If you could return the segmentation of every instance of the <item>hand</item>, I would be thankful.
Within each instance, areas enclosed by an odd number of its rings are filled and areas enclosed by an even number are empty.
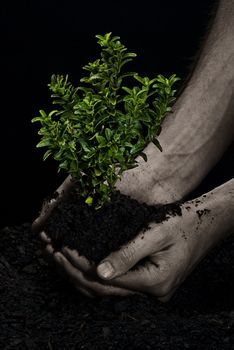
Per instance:
[[[187,242],[177,231],[178,225],[177,220],[189,230],[189,222],[184,221],[180,218],[171,218],[169,221],[159,225],[152,224],[150,229],[146,232],[138,235],[135,240],[131,242],[125,247],[118,252],[111,254],[107,261],[111,262],[116,269],[116,271],[112,279],[105,278],[101,273],[101,266],[97,268],[83,257],[79,256],[78,252],[64,247],[61,253],[55,253],[49,239],[43,231],[40,236],[46,245],[45,253],[51,264],[55,264],[58,270],[63,276],[68,277],[78,290],[84,294],[93,297],[99,295],[128,295],[129,293],[144,292],[153,294],[157,296],[162,300],[168,299],[179,283],[174,283],[173,276],[180,276],[181,282],[186,275],[186,269],[189,264],[185,260],[183,263],[179,260],[184,256],[183,250],[186,250]],[[171,179],[176,179],[176,177],[167,177],[169,169],[168,162],[166,168],[163,156],[158,151],[154,153],[155,149],[149,145],[146,150],[149,162],[145,163],[141,158],[137,158],[140,166],[123,173],[121,180],[116,183],[116,187],[122,193],[130,196],[140,202],[145,202],[149,204],[155,204],[159,203],[164,204],[181,198],[180,186],[171,183]],[[50,214],[52,209],[68,194],[74,183],[69,176],[57,190],[57,198],[44,204],[40,216],[33,224],[33,229],[37,231],[41,230],[45,221]],[[146,264],[135,271],[127,271],[143,258],[147,258]],[[178,267],[177,275],[170,266],[174,264]],[[155,170],[155,159],[159,165],[160,171]],[[172,196],[170,191],[173,187],[178,190]],[[135,280],[135,286],[130,283],[131,279]],[[149,283],[157,284],[150,287]],[[156,274],[159,274],[156,281]],[[130,259],[127,253],[130,253]],[[140,238],[144,235],[144,239]],[[180,262],[179,266],[177,260]]]
[[[70,175],[69,175],[54,193],[54,198],[53,198],[49,200],[45,200],[42,206],[42,209],[38,217],[34,221],[32,225],[32,231],[37,232],[41,231],[46,220],[48,218],[52,211],[55,206],[66,197],[69,192],[73,187],[75,183],[75,182]]]
[[[175,165],[172,161],[168,161],[163,152],[161,154],[151,142],[144,151],[148,158],[146,163],[140,156],[135,159],[138,163],[138,167],[126,171],[121,175],[121,179],[116,182],[115,188],[125,195],[127,195],[141,203],[146,203],[150,205],[157,204],[165,204],[180,200],[186,195],[188,194],[185,184],[181,182],[181,176],[175,172]],[[65,198],[69,192],[74,186],[75,183],[70,174],[54,193],[54,198],[50,200],[45,200],[42,206],[42,209],[39,216],[35,220],[32,225],[33,232],[40,232],[43,228],[44,223],[49,216],[54,207]]]
[[[182,206],[182,216],[171,217],[166,221],[160,224],[150,223],[150,229],[145,232],[140,232],[136,238],[123,247],[118,251],[112,253],[100,263],[97,267],[89,262],[76,251],[65,247],[62,252],[53,254],[53,249],[49,241],[44,232],[40,235],[47,245],[46,250],[49,255],[57,266],[58,270],[68,277],[77,289],[87,296],[112,295],[127,295],[131,293],[148,293],[154,295],[161,301],[167,301],[204,256],[212,244],[212,240],[208,233],[211,220],[209,212],[201,220],[197,214],[198,209],[193,202],[188,202]],[[130,270],[138,263],[139,263],[137,268]],[[143,258],[145,263],[140,263]]]
[[[125,295],[134,292],[128,289],[115,287],[105,283],[96,273],[96,267],[91,265],[84,257],[80,257],[78,252],[64,248],[64,251],[70,256],[70,260],[75,263],[73,267],[67,260],[64,266],[65,268],[61,269],[58,261],[59,257],[59,253],[53,254],[53,248],[49,239],[43,231],[39,235],[46,245],[45,254],[51,265],[57,264],[58,270],[73,281],[77,281],[75,276],[78,276],[78,282],[75,282],[76,287],[84,294],[91,296],[108,294]],[[151,162],[145,163],[140,156],[137,159],[139,166],[122,174],[121,180],[117,181],[116,188],[122,193],[130,196],[140,202],[145,202],[149,204],[156,203],[166,203],[171,201],[171,197],[169,194],[168,188],[164,191],[158,182],[157,191],[153,190],[156,180],[154,175],[155,171],[149,165],[153,165],[152,159],[159,162],[161,155],[158,151],[155,153],[155,145],[149,145],[146,150],[149,161],[151,157]],[[33,222],[32,226],[33,232],[40,232],[43,228],[44,223],[49,216],[54,207],[65,198],[74,185],[74,182],[69,175],[57,190],[53,199],[49,201],[44,201],[39,217]],[[95,293],[92,292],[94,282],[95,284]],[[80,278],[83,282],[79,284]],[[91,281],[91,287],[89,288],[90,281]],[[64,259],[62,255],[59,258]],[[165,176],[167,172],[165,168]],[[138,191],[140,187],[142,191]],[[74,274],[74,278],[70,276]],[[92,276],[92,280],[87,281],[91,278]],[[66,271],[68,267],[68,273]]]

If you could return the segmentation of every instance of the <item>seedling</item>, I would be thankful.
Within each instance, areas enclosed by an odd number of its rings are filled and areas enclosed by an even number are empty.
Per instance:
[[[149,142],[153,142],[158,149],[163,151],[157,138],[161,131],[161,125],[167,113],[171,112],[171,107],[175,99],[174,83],[180,79],[174,74],[167,78],[160,74],[156,78],[141,77],[138,73],[125,71],[123,67],[137,55],[129,51],[120,41],[120,37],[108,33],[103,36],[96,35],[97,41],[101,48],[100,58],[82,67],[89,74],[81,79],[82,86],[75,87],[68,81],[68,76],[52,75],[51,81],[48,85],[51,92],[52,103],[57,107],[49,112],[40,109],[40,115],[32,119],[32,122],[38,121],[42,124],[38,133],[42,138],[36,147],[48,147],[42,159],[45,160],[50,156],[59,162],[58,171],[63,169],[75,179],[78,185],[80,195],[88,206],[93,206],[97,209],[101,208],[105,202],[109,201],[116,182],[123,172],[138,166],[135,158],[140,155],[147,162],[147,157],[143,150]]]

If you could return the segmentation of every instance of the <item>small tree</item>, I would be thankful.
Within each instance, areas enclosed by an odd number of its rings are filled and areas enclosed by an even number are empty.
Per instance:
[[[100,58],[82,68],[90,74],[81,79],[82,86],[74,87],[68,80],[68,76],[52,75],[49,88],[52,92],[51,97],[57,108],[47,113],[40,109],[40,115],[32,120],[32,122],[38,121],[42,124],[38,133],[42,138],[36,147],[48,147],[42,159],[44,160],[51,156],[59,162],[58,171],[63,169],[77,180],[81,196],[88,205],[94,205],[95,209],[101,208],[105,202],[110,200],[110,196],[118,179],[124,171],[137,166],[136,156],[140,155],[147,162],[146,154],[142,151],[151,140],[162,152],[161,147],[157,138],[161,130],[161,124],[167,113],[171,111],[171,106],[175,99],[173,85],[179,78],[174,74],[167,78],[161,75],[154,78],[142,77],[134,72],[123,72],[123,67],[135,57],[135,53],[128,52],[126,47],[121,43],[118,36],[113,36],[109,33],[102,36],[96,34],[97,41],[101,48]],[[123,84],[124,80],[128,82],[128,87]]]

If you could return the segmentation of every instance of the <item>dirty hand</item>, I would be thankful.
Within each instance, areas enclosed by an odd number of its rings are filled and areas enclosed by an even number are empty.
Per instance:
[[[53,248],[45,234],[41,232],[41,237],[47,245],[46,250],[49,256],[57,266],[58,270],[68,277],[71,282],[79,291],[88,296],[117,295],[127,295],[131,293],[148,293],[157,297],[162,301],[167,301],[179,286],[208,251],[212,244],[212,240],[208,235],[211,218],[208,211],[202,221],[197,214],[198,209],[193,202],[187,202],[182,207],[182,216],[174,216],[159,224],[153,223],[149,224],[150,228],[144,232],[140,232],[137,237],[124,246],[118,251],[112,253],[99,264],[98,267],[86,260],[83,256],[79,256],[78,252],[64,247],[61,254],[57,252],[53,254]],[[130,269],[144,258],[144,263],[139,263],[136,269]]]
[[[155,145],[149,144],[144,152],[147,154],[148,162],[145,162],[141,157],[137,157],[138,167],[125,171],[121,176],[121,180],[117,180],[115,188],[125,195],[127,195],[141,203],[146,203],[150,205],[155,204],[164,204],[173,202],[179,200],[189,192],[185,190],[185,184],[181,182],[180,176],[176,176],[174,172],[170,175],[173,169],[170,168],[170,164],[165,160],[163,154],[157,151]],[[48,201],[44,201],[41,212],[37,219],[33,222],[32,226],[33,232],[40,232],[43,228],[46,219],[50,216],[51,212],[55,206],[64,199],[69,192],[74,186],[75,182],[70,175],[69,175],[61,185],[55,192],[55,195],[53,199]],[[172,168],[175,167],[173,163]]]
[[[122,255],[135,249],[136,255],[130,260],[115,272],[114,279],[109,280],[101,277],[100,267],[96,271],[96,267],[91,264],[83,257],[79,256],[78,252],[64,248],[63,254],[53,254],[54,250],[46,233],[41,233],[41,239],[45,242],[46,246],[45,252],[49,260],[52,264],[56,263],[58,270],[63,271],[65,276],[71,279],[77,288],[83,293],[90,296],[97,295],[125,295],[136,291],[140,288],[125,285],[121,286],[121,278],[117,277],[126,272],[142,258],[147,257],[148,259],[146,265],[141,267],[137,272],[131,272],[129,277],[137,275],[141,281],[141,276],[145,275],[146,283],[149,273],[160,272],[160,278],[166,280],[166,264],[174,264],[174,260],[180,260],[178,250],[182,251],[187,243],[184,239],[179,239],[176,229],[176,219],[171,218],[168,222],[166,222],[161,225],[153,225],[144,235],[144,240],[141,233],[134,241],[129,243],[130,250],[123,249],[118,253],[113,253],[109,259],[119,259],[117,264],[121,264],[123,260]],[[146,151],[149,160],[146,164],[141,158],[138,158],[138,167],[123,173],[121,180],[116,183],[116,188],[123,194],[128,195],[140,202],[144,202],[148,204],[163,204],[175,201],[181,199],[185,194],[182,190],[184,186],[175,175],[169,176],[170,171],[168,162],[165,162],[162,154],[158,152],[154,153],[154,148],[149,146]],[[74,181],[69,176],[57,191],[57,198],[44,204],[40,215],[33,223],[33,230],[38,232],[42,231],[44,223],[49,216],[52,210],[66,195],[74,185]],[[144,292],[151,291],[143,283],[140,291]],[[156,291],[151,293],[159,296],[161,294],[158,286]],[[163,259],[159,265],[157,261],[159,257]],[[160,283],[163,289],[165,283]],[[158,163],[159,169],[155,169]],[[114,264],[118,260],[112,260]],[[186,226],[186,221],[182,224]],[[148,274],[144,275],[147,270]]]

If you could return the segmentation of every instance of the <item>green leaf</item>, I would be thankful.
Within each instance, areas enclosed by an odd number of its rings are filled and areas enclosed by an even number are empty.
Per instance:
[[[50,146],[51,144],[51,139],[47,138],[46,139],[42,139],[36,146],[37,148]]]
[[[138,155],[140,156],[145,160],[143,161],[147,162],[147,155],[143,152],[142,152]]]
[[[59,151],[54,154],[54,159],[60,161],[61,159],[62,154],[63,156],[63,149],[60,149]]]
[[[37,121],[41,122],[42,124],[42,118],[40,117],[35,117],[30,121],[33,123]]]
[[[68,168],[68,162],[66,159],[65,161],[59,164],[59,169],[63,169],[67,170]]]
[[[79,138],[78,140],[82,147],[85,152],[89,152],[90,150],[87,144],[83,139]]]
[[[131,95],[132,93],[132,89],[129,88],[125,86],[123,86],[122,89]]]
[[[39,110],[39,112],[43,118],[46,118],[47,116],[46,112],[43,110]]]
[[[88,160],[93,157],[94,157],[94,156],[96,152],[92,150],[91,151],[86,153],[83,157],[84,160]]]
[[[113,131],[111,129],[107,128],[105,130],[105,134],[107,141],[111,141],[110,140],[113,134]]]
[[[106,145],[106,139],[102,136],[97,134],[96,137],[97,140],[100,146],[102,146]]]
[[[90,206],[91,206],[93,202],[93,198],[90,196],[86,198],[88,199],[85,200],[85,203],[89,205]]]
[[[178,77],[177,78],[176,74],[171,75],[169,78],[169,82],[170,80],[171,85],[175,83],[176,81],[180,81],[182,79]]]
[[[48,115],[49,119],[50,118],[59,111],[57,110],[52,110]]]
[[[165,84],[166,83],[166,79],[163,75],[159,74],[156,79],[157,79],[157,81],[162,83]]]
[[[134,145],[129,142],[125,142],[125,146],[127,147],[131,147],[132,149],[133,146]]]
[[[94,178],[92,180],[92,184],[95,188],[99,183],[100,185],[100,181]]]
[[[138,119],[139,119],[140,121],[151,122],[151,118],[150,118],[149,114],[145,113],[147,112],[142,112],[144,113],[141,113]]]
[[[140,75],[136,74],[135,73],[134,78],[138,81],[143,85],[144,85],[144,78],[140,77]]]
[[[143,146],[138,144],[136,144],[136,146],[135,144],[131,150],[130,149],[130,154],[134,154],[142,150]]]
[[[52,150],[47,150],[43,156],[43,161],[44,161],[52,154]]]
[[[163,150],[160,143],[159,143],[158,139],[154,138],[153,137],[152,141],[158,149],[162,152]]]
[[[94,171],[96,176],[100,176],[102,173],[100,170],[95,168]]]
[[[133,58],[137,56],[137,54],[136,53],[128,52],[129,53],[125,53],[123,57],[125,58],[129,58],[129,57]]]

